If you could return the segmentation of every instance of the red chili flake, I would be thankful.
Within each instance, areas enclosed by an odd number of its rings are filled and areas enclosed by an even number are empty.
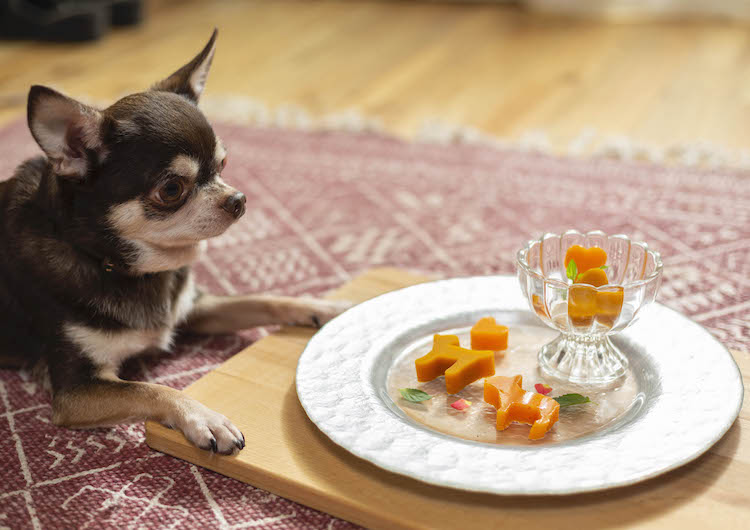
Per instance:
[[[545,395],[549,394],[552,390],[552,387],[546,384],[541,384],[537,383],[536,385],[535,383],[535,391],[539,393]]]

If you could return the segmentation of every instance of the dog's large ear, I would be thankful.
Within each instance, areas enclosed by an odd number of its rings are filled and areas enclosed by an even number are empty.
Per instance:
[[[214,54],[216,46],[216,41],[218,30],[215,29],[209,41],[202,51],[188,63],[168,77],[152,86],[152,90],[173,92],[184,96],[196,103],[197,103],[203,91]]]
[[[104,120],[102,113],[96,109],[81,103],[47,87],[35,85],[31,87],[28,99],[28,124],[32,135],[49,159],[56,174],[76,182],[83,182],[88,174],[93,157],[103,155],[102,128]]]

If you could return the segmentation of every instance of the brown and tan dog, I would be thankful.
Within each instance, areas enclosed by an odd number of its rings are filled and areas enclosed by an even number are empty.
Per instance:
[[[50,384],[54,424],[75,428],[90,427],[151,419],[181,430],[189,440],[201,448],[227,454],[244,447],[244,436],[228,419],[178,391],[160,385],[120,380],[117,373],[123,360],[153,348],[168,349],[177,330],[204,333],[227,333],[254,326],[281,323],[320,326],[345,309],[344,304],[319,300],[269,296],[222,297],[205,294],[194,286],[190,266],[200,255],[207,239],[221,234],[245,213],[245,196],[220,179],[227,153],[197,105],[214,55],[216,31],[206,46],[193,60],[145,92],[124,97],[105,110],[94,109],[43,86],[31,87],[28,102],[29,129],[45,155],[23,162],[11,179],[0,184],[0,364],[34,366]]]

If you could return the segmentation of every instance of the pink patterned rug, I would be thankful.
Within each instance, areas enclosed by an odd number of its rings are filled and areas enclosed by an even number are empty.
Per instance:
[[[750,173],[737,170],[702,170],[599,159],[573,160],[518,150],[501,150],[479,145],[409,144],[380,135],[337,132],[307,132],[217,125],[230,153],[225,178],[248,195],[248,214],[229,233],[211,243],[208,256],[196,267],[201,284],[220,293],[269,291],[294,295],[323,293],[369,267],[386,264],[455,276],[514,272],[514,251],[532,235],[574,227],[624,233],[650,242],[665,258],[665,280],[657,299],[704,324],[730,348],[750,352]],[[25,528],[257,527],[262,528],[347,528],[353,525],[195,466],[151,451],[145,444],[143,425],[86,431],[69,431],[51,426],[48,399],[27,374],[0,370],[0,527]],[[231,336],[198,338],[179,344],[169,356],[136,360],[128,365],[125,376],[183,388],[262,335],[262,329]],[[19,161],[39,152],[22,122],[0,130],[0,178],[7,178]]]

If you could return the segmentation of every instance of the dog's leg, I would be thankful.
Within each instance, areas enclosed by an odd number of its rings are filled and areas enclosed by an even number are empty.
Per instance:
[[[350,307],[353,303],[318,299],[262,295],[236,296],[216,296],[203,293],[196,301],[184,325],[185,330],[197,333],[228,333],[257,326],[279,324],[310,326],[319,327]]]
[[[113,378],[93,378],[87,382],[54,392],[53,399],[53,424],[72,428],[87,428],[147,420],[153,420],[180,430],[190,442],[203,449],[226,454],[244,448],[245,442],[243,434],[224,416],[208,408],[196,400],[174,389],[157,384],[125,381]]]

